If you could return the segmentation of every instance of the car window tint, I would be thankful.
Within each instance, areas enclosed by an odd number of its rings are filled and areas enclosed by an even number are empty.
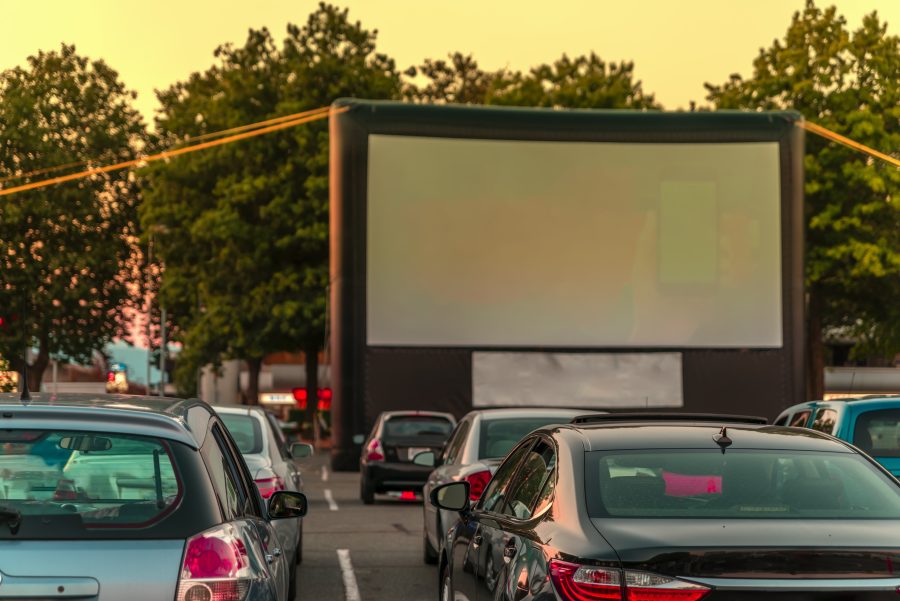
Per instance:
[[[266,416],[270,429],[272,435],[275,439],[278,449],[283,458],[287,459],[291,459],[287,440],[282,429],[280,421],[273,415],[267,412]]]
[[[263,439],[261,427],[259,422],[254,416],[246,414],[221,414],[220,416],[235,443],[242,454],[258,454],[262,452],[263,448]]]
[[[203,451],[203,455],[214,487],[226,521],[234,520],[243,514],[244,502],[239,492],[240,488],[238,477],[231,464],[226,458],[227,448],[223,442],[223,437],[218,433],[217,428],[213,430],[214,436],[207,438],[207,443]]]
[[[806,427],[807,422],[811,414],[811,410],[805,410],[800,412],[793,415],[790,421],[789,425],[792,427]]]
[[[510,491],[518,467],[529,448],[530,444],[524,444],[510,454],[497,470],[481,497],[479,508],[484,511],[501,511],[506,496]]]
[[[447,418],[431,416],[395,416],[386,420],[384,424],[384,438],[399,438],[429,436],[448,436],[453,427],[453,423]]]
[[[822,408],[817,410],[813,424],[812,429],[829,434],[833,433],[837,418],[837,413],[834,409]]]
[[[471,421],[465,420],[458,425],[447,445],[445,449],[442,463],[450,465],[457,463],[462,449],[466,443],[471,425]]]
[[[882,409],[862,413],[857,417],[854,430],[852,443],[867,453],[875,457],[900,457],[900,409]]]
[[[522,439],[534,430],[552,424],[571,422],[571,417],[551,417],[525,418],[519,417],[517,418],[499,418],[482,421],[479,437],[479,446],[478,455],[480,459],[494,459],[503,457]]]
[[[842,519],[897,519],[900,515],[900,488],[862,456],[854,453],[803,452],[782,450],[750,450],[732,449],[723,454],[697,450],[668,450],[664,452],[589,452],[586,493],[590,511],[593,516],[774,519],[785,518]]]
[[[24,518],[58,515],[62,512],[77,515],[83,528],[105,528],[149,526],[171,512],[181,499],[182,490],[168,445],[157,439],[130,435],[64,431],[32,430],[27,431],[5,430],[0,435],[0,505],[20,511]]]
[[[783,415],[776,420],[773,425],[784,426],[787,422],[787,415]]]
[[[534,446],[528,453],[516,478],[517,485],[512,493],[506,500],[506,504],[502,509],[502,513],[522,520],[530,518],[534,507],[548,479],[554,474],[556,456],[553,447],[545,442],[541,441]]]

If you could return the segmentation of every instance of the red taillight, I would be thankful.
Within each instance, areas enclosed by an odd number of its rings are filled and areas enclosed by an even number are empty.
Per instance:
[[[416,493],[413,491],[402,491],[400,495],[400,499],[403,500],[416,500]]]
[[[622,601],[623,595],[619,570],[584,566],[558,560],[550,560],[551,579],[559,595],[566,601],[594,601],[609,600]]]
[[[256,485],[261,495],[265,499],[269,499],[274,492],[283,490],[285,489],[284,482],[280,477],[276,476],[268,478],[260,478],[255,480]]]
[[[555,560],[550,561],[551,579],[559,595],[566,601],[600,601],[604,600],[627,601],[698,601],[707,595],[711,590],[703,586],[652,573],[596,567]]]
[[[474,502],[479,500],[492,476],[491,472],[489,470],[485,470],[466,475],[463,479],[469,483],[470,500]]]
[[[371,442],[368,448],[367,455],[366,454],[367,461],[384,461],[385,457],[384,451],[381,444],[380,440],[374,438]]]
[[[255,576],[246,548],[234,525],[227,524],[192,537],[187,541],[177,594],[176,601],[242,601],[248,592],[251,579]]]
[[[114,382],[115,380],[115,372],[110,371],[110,372],[107,373],[107,382]]]

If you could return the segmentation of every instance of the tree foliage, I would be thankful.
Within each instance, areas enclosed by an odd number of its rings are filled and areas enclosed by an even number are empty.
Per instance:
[[[316,353],[323,345],[328,274],[328,123],[319,121],[189,155],[149,168],[149,187],[142,215],[144,226],[158,230],[160,256],[165,268],[160,294],[177,327],[174,335],[184,343],[177,376],[182,383],[201,365],[227,358],[245,359],[251,367],[250,401],[256,400],[255,378],[263,357],[272,352],[301,350]],[[322,3],[303,26],[290,25],[280,46],[266,29],[250,31],[244,47],[222,46],[215,51],[216,65],[159,93],[162,109],[157,125],[165,143],[324,106],[343,96],[389,98],[396,95],[399,83],[393,61],[375,51],[376,34],[349,20],[347,11]]]
[[[27,343],[38,348],[29,373],[32,388],[38,388],[52,353],[83,361],[117,335],[123,334],[124,313],[135,293],[130,286],[136,267],[137,206],[140,198],[134,174],[124,171],[98,175],[71,183],[17,194],[0,199],[0,313],[18,315],[19,324],[0,333],[0,351],[19,372]],[[50,166],[70,164],[87,165],[110,163],[133,158],[145,134],[141,118],[132,105],[135,94],[127,90],[114,70],[104,63],[78,55],[74,46],[64,45],[58,51],[42,52],[29,58],[26,66],[10,69],[0,74],[0,179],[12,178],[0,184],[6,187],[47,177],[41,173],[23,176]]]
[[[448,60],[426,60],[420,67],[412,67],[405,72],[408,79],[403,90],[404,98],[418,102],[471,104],[488,104],[537,107],[610,109],[615,108],[660,109],[652,94],[644,93],[641,82],[634,79],[634,66],[632,62],[607,63],[594,54],[572,58],[565,55],[553,63],[540,65],[525,73],[503,69],[491,72],[482,70],[472,56],[456,52]]]
[[[900,350],[900,278],[900,170],[862,154],[812,135],[807,135],[805,163],[806,267],[813,358],[821,365],[821,328],[850,330],[862,338],[869,348],[888,355]],[[765,110],[793,109],[802,113],[805,118],[865,144],[896,153],[900,140],[900,38],[887,34],[887,27],[874,12],[864,18],[861,28],[850,33],[845,20],[833,7],[822,10],[809,0],[803,10],[796,12],[783,40],[777,40],[768,48],[761,49],[748,80],[734,74],[724,85],[707,85],[708,97],[717,108]],[[821,372],[811,382],[814,394],[821,394]]]

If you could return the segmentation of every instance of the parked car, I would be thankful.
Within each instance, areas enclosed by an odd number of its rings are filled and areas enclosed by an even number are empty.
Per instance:
[[[815,401],[798,404],[783,411],[775,420],[775,424],[809,428],[829,434],[853,444],[874,458],[896,476],[900,476],[900,395],[880,395],[824,401]]]
[[[373,504],[375,494],[399,491],[421,491],[431,471],[430,467],[413,464],[412,460],[418,454],[425,451],[439,452],[456,423],[455,417],[448,413],[421,411],[389,411],[379,415],[369,436],[362,445],[360,495],[363,504]]]
[[[462,517],[448,534],[440,556],[440,600],[664,600],[697,601],[773,599],[878,601],[896,599],[900,578],[894,568],[900,560],[900,483],[876,462],[847,443],[815,431],[741,422],[736,418],[673,422],[644,416],[598,416],[566,426],[542,429],[527,436],[504,460],[478,502],[471,502],[469,481],[452,482],[435,488],[430,498],[440,509],[461,511]]]
[[[214,406],[216,411],[229,431],[237,446],[263,499],[268,500],[274,492],[281,490],[304,492],[301,472],[293,460],[311,456],[313,452],[312,445],[297,443],[289,446],[274,415],[257,406]],[[288,550],[297,563],[302,562],[303,536],[303,519],[291,520],[280,520],[274,523],[283,549]]]
[[[422,491],[426,500],[435,487],[448,482],[462,480],[469,482],[470,500],[476,502],[504,457],[526,435],[536,429],[555,423],[567,423],[577,416],[584,414],[585,410],[554,408],[497,408],[471,411],[458,423],[441,453],[427,451],[414,457],[414,463],[433,468]],[[431,564],[436,563],[446,529],[457,519],[457,512],[440,511],[430,503],[424,503],[423,516],[423,557],[425,562]]]
[[[302,493],[284,490],[272,493],[265,505],[231,435],[209,405],[197,400],[109,395],[37,394],[25,404],[12,394],[0,394],[0,593],[0,597],[15,599],[90,599],[95,601],[206,600],[286,601],[295,597],[295,567],[290,553],[281,546],[274,527],[274,521],[305,516],[308,501]]]

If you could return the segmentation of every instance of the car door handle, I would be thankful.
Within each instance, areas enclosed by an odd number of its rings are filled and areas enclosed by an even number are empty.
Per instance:
[[[483,539],[482,535],[478,534],[473,537],[473,546],[477,547],[481,545],[483,543]]]

